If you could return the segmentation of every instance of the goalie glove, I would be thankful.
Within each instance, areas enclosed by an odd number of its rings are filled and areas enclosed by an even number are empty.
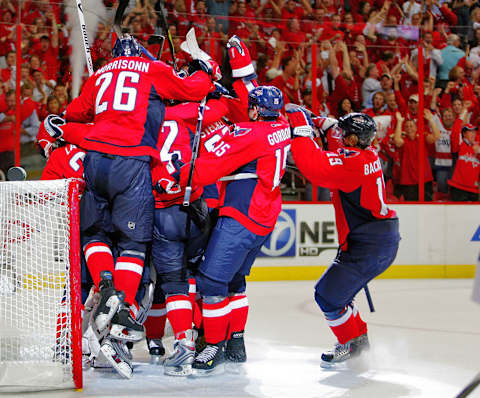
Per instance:
[[[255,72],[248,49],[238,36],[234,35],[228,40],[227,45],[227,50],[233,78],[242,78],[249,77],[254,78],[256,77]]]
[[[308,112],[302,107],[299,106],[295,108],[287,110],[287,114],[289,122],[291,128],[291,132],[292,138],[302,137],[306,137],[313,138],[314,134],[314,125],[310,116]]]
[[[203,71],[209,75],[213,81],[218,81],[222,78],[222,74],[219,66],[216,62],[211,59],[207,61],[204,61],[199,59],[195,59],[189,63],[188,68],[188,74],[191,75],[198,71]]]

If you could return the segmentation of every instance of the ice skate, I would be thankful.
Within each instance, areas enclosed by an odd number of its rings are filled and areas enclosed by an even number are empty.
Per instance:
[[[174,351],[172,355],[165,359],[164,366],[164,374],[172,376],[188,376],[192,374],[192,366],[195,356],[195,345],[191,331],[187,331],[185,338],[174,341]]]
[[[126,354],[121,342],[111,338],[107,337],[104,341],[101,346],[101,351],[106,359],[117,373],[122,377],[130,379],[132,375],[133,369],[132,365]]]
[[[227,361],[238,363],[242,363],[246,362],[247,358],[244,341],[244,330],[239,332],[232,332],[230,338],[226,343],[225,356]]]
[[[161,339],[151,339],[147,338],[147,345],[151,359],[151,364],[157,364],[157,365],[161,364],[162,360],[162,358],[165,354],[165,349],[164,347]]]
[[[321,358],[322,360],[321,367],[328,368],[332,367],[336,364],[344,362],[349,359],[357,357],[364,351],[369,349],[370,347],[367,334],[364,334],[347,342],[344,344],[336,343],[336,344],[333,350],[330,350],[322,354]]]
[[[144,329],[143,325],[139,324],[131,315],[129,309],[129,305],[122,304],[119,310],[113,317],[111,323],[110,335],[115,338],[127,342],[136,342],[140,340],[144,337]],[[120,292],[120,298],[123,294],[123,292]],[[123,298],[121,301],[123,302]]]
[[[100,332],[104,330],[107,327],[119,308],[120,300],[113,284],[113,278],[111,272],[107,271],[101,271],[101,280],[99,284],[100,300],[94,314],[95,325]]]
[[[199,376],[207,376],[215,374],[224,373],[225,352],[224,343],[223,341],[216,344],[207,344],[203,351],[198,354],[193,363],[192,367],[194,375]]]

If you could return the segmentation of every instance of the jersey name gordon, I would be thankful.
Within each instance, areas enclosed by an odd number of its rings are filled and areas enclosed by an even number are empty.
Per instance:
[[[381,164],[379,159],[378,159],[375,161],[370,163],[366,163],[364,166],[364,175],[374,174],[375,173],[381,170]]]
[[[291,137],[289,128],[285,128],[274,132],[274,133],[268,135],[267,137],[269,144],[273,146],[274,145],[287,140]]]
[[[95,74],[98,75],[110,70],[115,69],[128,69],[141,72],[148,72],[149,70],[150,64],[146,62],[131,60],[127,60],[124,59],[120,60],[116,60],[107,64],[97,71]]]

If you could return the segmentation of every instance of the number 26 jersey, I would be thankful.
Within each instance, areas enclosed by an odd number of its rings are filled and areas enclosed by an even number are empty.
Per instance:
[[[164,99],[199,101],[215,88],[208,75],[201,70],[182,80],[171,67],[160,61],[153,61],[139,57],[118,57],[96,71],[86,82],[79,97],[75,98],[66,110],[65,120],[72,122],[94,122],[94,126],[85,137],[84,149],[125,156],[140,156],[145,155],[158,157],[159,153],[156,147],[159,132],[164,118],[165,110]]]

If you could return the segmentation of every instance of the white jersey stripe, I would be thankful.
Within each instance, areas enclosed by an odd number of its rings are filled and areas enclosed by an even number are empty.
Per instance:
[[[102,244],[101,245],[97,245],[91,246],[85,251],[85,258],[87,262],[91,254],[103,252],[112,255],[111,249],[107,246]]]
[[[347,310],[340,318],[333,320],[327,320],[328,325],[331,327],[339,326],[347,322],[348,320],[353,314],[351,307],[349,307],[348,305]]]
[[[167,313],[171,311],[178,310],[191,310],[192,308],[191,302],[188,300],[179,300],[175,301],[167,302],[166,306],[167,312]]]
[[[211,309],[211,310],[203,308],[202,313],[203,317],[209,318],[220,317],[227,315],[231,312],[230,307],[230,305],[226,305],[226,306],[221,308],[215,309]]]
[[[241,308],[248,307],[248,301],[247,297],[244,297],[244,298],[237,300],[230,301],[230,306],[231,310],[233,310]]]
[[[142,275],[143,269],[143,267],[137,264],[132,262],[127,262],[121,261],[116,263],[115,267],[115,271],[121,271],[119,270],[125,271],[129,271]]]
[[[164,316],[168,313],[167,312],[166,308],[163,308],[159,309],[150,309],[148,312],[148,316],[155,317],[159,317]]]

